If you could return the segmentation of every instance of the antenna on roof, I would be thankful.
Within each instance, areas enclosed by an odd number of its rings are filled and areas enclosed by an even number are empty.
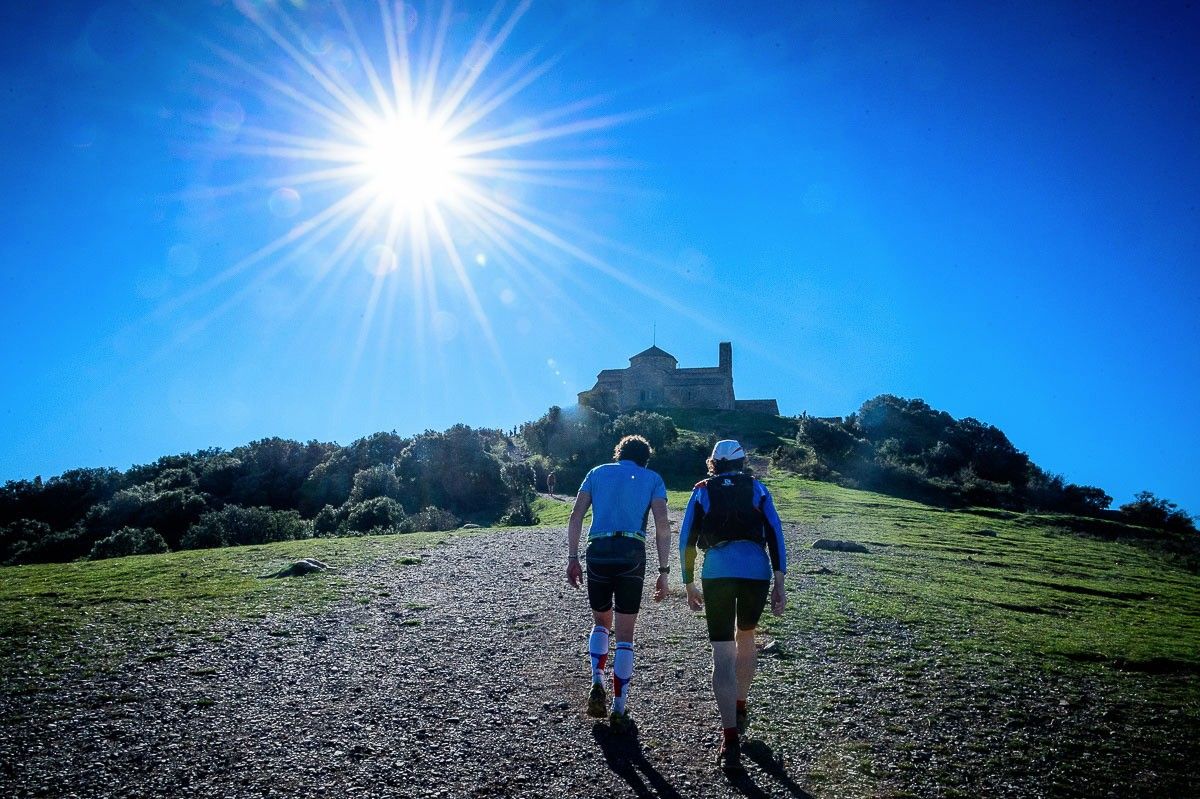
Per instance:
[[[656,346],[656,321],[652,328],[652,346]]]

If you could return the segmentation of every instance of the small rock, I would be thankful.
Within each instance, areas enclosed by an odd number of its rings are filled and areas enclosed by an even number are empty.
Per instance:
[[[858,542],[852,541],[829,539],[819,539],[812,544],[812,548],[822,550],[844,552],[867,553],[870,552],[865,546]]]

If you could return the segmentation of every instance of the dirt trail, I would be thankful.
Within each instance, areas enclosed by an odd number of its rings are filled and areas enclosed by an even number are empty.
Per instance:
[[[708,652],[701,622],[687,610],[676,582],[674,596],[659,605],[647,600],[639,624],[636,672],[629,705],[640,729],[636,737],[610,735],[607,725],[582,716],[588,680],[584,640],[591,623],[584,592],[571,590],[563,578],[565,531],[537,528],[458,538],[430,551],[419,565],[379,564],[350,573],[359,590],[389,593],[366,604],[344,600],[322,616],[294,624],[280,619],[231,625],[226,639],[164,662],[140,664],[129,672],[68,684],[56,696],[34,695],[21,710],[28,720],[2,748],[8,773],[0,775],[5,794],[16,796],[430,796],[726,796],[731,792],[712,769],[718,721],[708,687]],[[767,793],[779,792],[770,776],[754,777]]]

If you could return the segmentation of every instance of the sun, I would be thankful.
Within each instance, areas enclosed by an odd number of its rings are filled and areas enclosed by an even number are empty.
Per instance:
[[[397,213],[412,213],[452,204],[461,197],[464,187],[464,159],[456,149],[454,139],[448,131],[431,120],[414,114],[406,117],[394,116],[374,120],[363,128],[358,135],[359,145],[351,149],[351,163],[374,200]]]

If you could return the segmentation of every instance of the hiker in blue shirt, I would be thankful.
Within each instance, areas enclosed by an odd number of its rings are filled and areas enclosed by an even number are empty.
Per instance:
[[[761,482],[744,473],[745,451],[736,440],[718,440],[707,463],[709,478],[697,483],[689,500],[680,532],[680,563],[689,606],[694,610],[704,609],[713,653],[712,683],[724,729],[717,762],[726,772],[741,773],[740,738],[748,723],[746,700],[757,663],[754,633],[770,593],[772,613],[781,615],[786,606],[786,554],[781,525],[769,491]],[[703,592],[696,587],[694,568],[698,549],[705,551],[701,579]]]
[[[600,465],[588,472],[579,490],[568,526],[568,553],[567,578],[572,587],[579,588],[584,577],[578,554],[583,518],[590,506],[593,511],[586,552],[587,592],[594,619],[588,645],[592,669],[592,683],[586,712],[595,717],[604,717],[607,700],[604,688],[604,674],[609,648],[609,629],[613,630],[617,640],[613,663],[613,696],[609,720],[614,731],[625,731],[632,726],[625,706],[634,663],[633,635],[644,584],[646,524],[650,512],[654,517],[659,570],[654,599],[659,602],[666,596],[670,542],[665,483],[657,473],[645,468],[653,451],[642,436],[625,436],[614,449],[614,463]]]

